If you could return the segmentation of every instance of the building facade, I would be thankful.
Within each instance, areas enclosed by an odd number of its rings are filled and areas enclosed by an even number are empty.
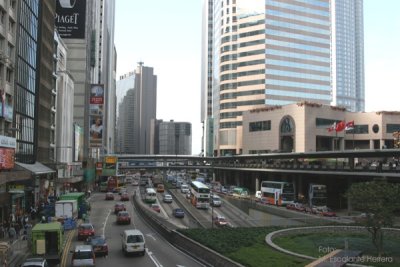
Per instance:
[[[118,81],[118,90],[123,96],[123,91],[127,90],[126,93],[118,107],[118,128],[117,132],[118,140],[118,148],[120,153],[137,154],[150,154],[154,153],[152,130],[152,121],[156,119],[157,91],[157,78],[152,67],[145,67],[142,62],[140,62],[134,72],[126,76],[122,79]]]
[[[133,90],[135,83],[135,77],[134,72],[129,72],[129,73],[122,75],[116,83],[117,105],[117,119],[116,136],[115,151],[118,153],[134,153],[133,143],[135,143],[132,138],[133,138],[133,127],[129,130],[129,125],[133,125],[133,116],[128,112],[134,110],[135,99]]]
[[[345,107],[348,110],[357,112],[365,110],[365,89],[364,66],[364,47],[363,0],[347,1],[349,0],[335,0],[331,2],[332,24],[332,56],[335,60],[332,66],[333,98],[332,105]]]
[[[346,0],[290,2],[282,0],[252,1],[213,0],[206,3],[212,5],[204,15],[204,19],[209,27],[203,31],[203,38],[212,36],[212,40],[203,43],[203,51],[211,52],[212,56],[203,52],[203,63],[202,90],[212,106],[214,155],[240,154],[242,149],[242,126],[243,112],[256,108],[267,106],[285,105],[302,101],[309,101],[323,104],[342,103],[354,108],[356,103],[363,103],[363,56],[362,23],[362,1],[356,1],[357,10],[346,11],[338,8],[355,1]],[[335,45],[343,40],[357,48],[347,53],[357,53],[350,62],[341,53],[338,62],[335,57],[345,44]],[[351,75],[354,87],[350,89],[347,85],[335,81],[341,81],[344,75],[343,70],[347,67],[347,63],[354,73],[361,73],[357,76],[346,73],[347,81]],[[212,138],[206,138],[211,128],[204,127],[203,139],[206,147],[212,147],[205,143],[210,142]],[[357,15],[357,27],[347,21],[346,17],[351,16],[350,11]],[[209,115],[203,107],[202,119]],[[351,32],[357,38],[347,39]],[[211,97],[207,90],[211,82]],[[210,23],[210,10],[212,10],[212,23]],[[355,81],[362,86],[356,87]],[[351,103],[345,99],[354,99]]]
[[[159,139],[159,155],[191,155],[192,139],[191,124],[187,122],[175,122],[172,120],[168,122],[159,122],[158,141]]]
[[[282,106],[268,107],[246,111],[243,115],[243,154],[257,154],[275,152],[295,152],[297,153],[306,152],[365,149],[371,149],[394,148],[395,142],[395,133],[400,131],[400,112],[350,112],[343,108],[315,103],[305,102],[301,102]],[[348,128],[346,131],[346,124]]]

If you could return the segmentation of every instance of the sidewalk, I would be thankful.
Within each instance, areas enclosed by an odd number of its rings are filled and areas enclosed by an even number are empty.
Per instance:
[[[10,244],[10,240],[8,238],[4,238],[0,239],[0,242],[4,242],[8,244],[10,247],[8,251],[7,258],[7,267],[16,267],[20,266],[27,256],[30,254],[28,246],[28,241],[26,240],[22,240],[21,236],[20,238],[16,239]]]

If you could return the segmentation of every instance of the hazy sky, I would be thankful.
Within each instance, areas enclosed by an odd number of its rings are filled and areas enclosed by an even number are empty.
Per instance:
[[[135,69],[138,61],[143,61],[145,66],[153,67],[158,80],[157,93],[157,118],[165,121],[188,122],[192,123],[192,154],[201,153],[200,91],[201,59],[201,38],[202,0],[116,0],[115,42],[118,60],[117,65],[117,81],[119,76]],[[400,98],[400,86],[398,81],[400,76],[400,17],[397,13],[400,9],[400,0],[364,0],[364,32],[366,111],[395,110],[400,110],[400,106],[397,102]]]

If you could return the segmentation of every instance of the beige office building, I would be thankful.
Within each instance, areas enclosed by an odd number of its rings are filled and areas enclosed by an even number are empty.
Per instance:
[[[338,107],[307,102],[300,102],[283,106],[268,107],[255,109],[243,112],[242,154],[253,154],[273,152],[306,152],[363,149],[372,149],[393,148],[397,140],[396,132],[400,130],[400,112],[391,111],[367,112],[350,112],[343,108]],[[341,129],[339,123],[343,122],[343,128],[346,124],[351,127],[351,122],[355,122],[352,130]],[[336,123],[336,128],[332,130],[332,126]]]

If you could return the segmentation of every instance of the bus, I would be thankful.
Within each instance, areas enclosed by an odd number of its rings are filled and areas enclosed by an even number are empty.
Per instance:
[[[322,184],[316,184],[310,183],[309,185],[308,198],[308,203],[310,208],[317,208],[326,207],[327,205],[327,189],[326,185]]]
[[[100,182],[99,188],[100,192],[107,192],[108,190],[108,185],[107,181],[103,182]]]
[[[154,188],[146,188],[144,201],[147,203],[151,204],[156,202],[156,190],[155,192]]]
[[[280,206],[285,206],[289,203],[293,203],[295,194],[294,193],[294,187],[293,183],[288,182],[276,181],[262,181],[261,184],[261,198],[265,200],[266,204],[270,204]]]
[[[197,181],[192,181],[191,184],[191,190],[190,188],[191,196],[191,204],[197,208],[208,209],[210,204],[210,189],[206,185],[201,182]]]

